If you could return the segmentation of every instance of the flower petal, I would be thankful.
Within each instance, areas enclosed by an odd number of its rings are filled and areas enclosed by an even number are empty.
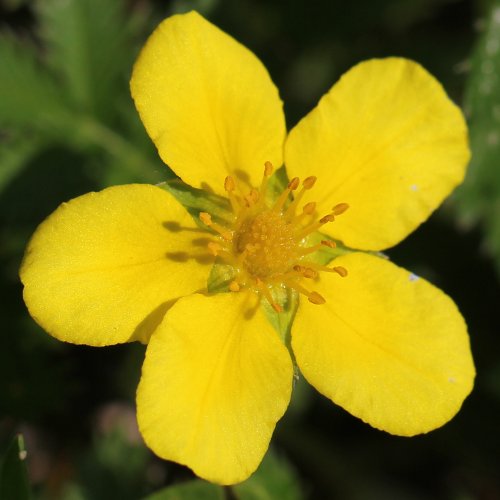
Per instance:
[[[195,12],[182,15],[175,15],[162,22],[148,40],[135,65],[131,82],[131,91],[142,120],[162,159],[187,183],[195,187],[203,187],[207,182],[217,193],[222,193],[225,176],[232,174],[256,187],[260,183],[265,161],[270,161],[278,168],[282,163],[282,151],[286,131],[282,106],[278,93],[265,68],[255,55]]]
[[[333,224],[325,226],[324,231],[353,249],[381,250],[395,245],[427,218],[463,178],[469,155],[466,126],[460,110],[449,100],[440,84],[416,62],[398,58],[372,60],[359,64],[346,73],[319,102],[318,106],[291,131],[285,147],[285,160],[290,177],[315,175],[319,177],[313,195],[320,198],[319,209],[327,214],[335,203],[345,202],[351,206],[350,210]]]
[[[161,457],[187,465],[199,476],[212,482],[231,484],[244,480],[256,469],[266,451],[277,420],[283,415],[290,398],[293,370],[289,353],[263,315],[260,308],[250,307],[251,294],[245,292],[220,294],[210,297],[195,295],[181,299],[170,310],[149,343],[137,396],[138,421],[141,432],[148,446]]]
[[[373,426],[394,434],[408,436],[427,432],[444,424],[457,413],[464,399],[471,392],[475,372],[465,323],[452,300],[431,284],[381,258],[359,253],[354,253],[335,259],[334,263],[348,268],[349,274],[343,279],[335,275],[322,276],[318,291],[326,297],[326,304],[316,307],[306,304],[299,307],[292,332],[292,345],[297,362],[305,377],[316,389],[354,415]]]
[[[101,346],[136,340],[146,341],[168,308],[175,299],[205,287],[210,267],[208,262],[204,263],[200,248],[195,245],[200,231],[186,211],[171,195],[159,188],[148,185],[126,185],[106,189],[100,192],[86,194],[63,204],[39,226],[28,245],[20,273],[24,286],[24,298],[32,316],[47,331],[58,339],[74,343]]]

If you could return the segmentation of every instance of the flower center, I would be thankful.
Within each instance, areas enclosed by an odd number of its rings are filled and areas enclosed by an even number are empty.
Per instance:
[[[247,194],[237,194],[235,180],[229,175],[225,181],[225,188],[234,213],[231,223],[227,226],[216,223],[208,213],[200,212],[200,220],[218,234],[218,240],[209,242],[208,247],[212,254],[221,258],[233,267],[235,278],[229,285],[231,291],[236,292],[245,287],[251,288],[265,297],[277,312],[281,312],[281,307],[273,300],[272,289],[276,286],[287,286],[306,296],[311,303],[324,304],[326,300],[317,292],[308,290],[303,284],[304,280],[317,278],[320,271],[334,272],[344,278],[347,274],[346,269],[340,266],[328,267],[307,260],[307,256],[325,247],[335,248],[334,241],[325,240],[315,246],[307,246],[307,236],[316,231],[323,225],[333,221],[349,207],[346,203],[341,203],[333,207],[332,212],[317,220],[313,217],[317,205],[313,202],[306,203],[298,214],[297,208],[305,192],[313,187],[316,181],[316,176],[307,177],[291,202],[286,205],[290,198],[290,193],[297,191],[301,181],[297,178],[292,179],[274,203],[270,204],[266,201],[267,183],[273,171],[271,163],[266,161],[263,179],[259,190],[253,189]]]
[[[297,259],[297,243],[294,237],[293,225],[288,221],[281,214],[269,209],[265,210],[247,218],[235,233],[233,247],[235,254],[244,256],[243,263],[249,274],[263,280],[285,273],[291,268]]]

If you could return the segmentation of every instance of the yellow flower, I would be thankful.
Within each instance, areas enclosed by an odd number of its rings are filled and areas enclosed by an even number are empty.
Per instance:
[[[294,371],[290,348],[304,377],[322,394],[374,427],[405,437],[436,429],[454,416],[473,387],[474,370],[465,323],[452,300],[431,284],[373,253],[393,246],[422,223],[462,179],[469,156],[466,127],[460,111],[447,97],[441,86],[419,64],[400,58],[371,60],[353,67],[320,101],[317,107],[286,136],[282,104],[265,68],[252,53],[194,12],[166,19],[149,38],[134,67],[131,89],[139,114],[162,159],[191,187],[209,189],[216,201],[225,196],[230,212],[204,210],[194,219],[169,191],[152,185],[117,186],[82,196],[60,206],[37,230],[29,244],[21,270],[26,304],[35,320],[54,337],[68,342],[101,346],[137,340],[148,343],[137,399],[138,424],[148,446],[162,457],[190,466],[199,476],[224,485],[244,480],[256,469],[266,451],[275,426],[290,401]],[[226,293],[209,293],[206,283],[212,269],[229,271]],[[290,180],[282,195],[274,193],[272,170],[284,163]]]

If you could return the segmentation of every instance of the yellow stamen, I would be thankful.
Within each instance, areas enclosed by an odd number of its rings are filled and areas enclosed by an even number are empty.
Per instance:
[[[321,245],[325,246],[332,249],[337,247],[335,246],[337,246],[335,242],[330,240],[322,240],[321,243]]]
[[[349,274],[348,273],[347,269],[341,266],[335,266],[334,268],[333,266],[333,271],[340,275],[341,277],[345,277]]]
[[[290,192],[295,190],[298,188],[300,181],[298,177],[294,177],[288,184],[287,187],[281,194],[273,207],[273,211],[280,212],[285,203],[289,196]]]
[[[323,217],[317,222],[313,223],[308,226],[304,227],[300,232],[296,234],[295,238],[300,241],[306,236],[318,230],[320,227],[329,222],[333,222],[335,220],[335,216],[332,214],[328,214]]]
[[[228,241],[232,239],[232,233],[226,228],[222,226],[217,223],[213,222],[211,215],[205,212],[201,212],[199,215],[200,220],[206,225],[221,235],[224,239]]]
[[[308,300],[312,303],[317,305],[321,305],[325,303],[326,301],[323,296],[322,296],[318,293],[314,291],[312,292],[311,292],[308,298]]]
[[[224,185],[224,189],[229,193],[234,191],[236,187],[236,185],[233,177],[231,176],[227,176],[225,179]]]
[[[264,173],[261,184],[260,189],[261,199],[264,200],[267,188],[267,186],[269,178],[272,174],[274,169],[272,163],[268,161],[264,163]]]
[[[295,281],[288,281],[287,284],[298,292],[307,297],[310,302],[318,305],[326,303],[326,300],[317,292],[308,290],[301,285]]]
[[[340,215],[344,213],[349,207],[350,206],[346,203],[339,203],[332,208],[332,213],[335,215]]]
[[[297,206],[300,202],[306,190],[311,189],[314,185],[317,179],[314,175],[306,178],[303,182],[303,186],[300,192],[296,196],[285,212],[285,216],[288,217],[295,215],[295,210]],[[298,185],[298,178],[294,178],[297,180],[296,184]]]
[[[223,247],[219,244],[215,242],[209,242],[207,246],[208,246],[209,251],[215,256],[217,256],[223,251]]]
[[[228,193],[228,197],[232,208],[233,213],[236,214],[241,210],[241,206],[234,192],[236,188],[236,182],[232,176],[228,176],[225,178],[224,187],[225,191]]]
[[[312,215],[316,208],[316,203],[314,202],[310,202],[303,206],[303,213],[308,215]]]
[[[286,286],[305,296],[313,304],[324,304],[325,300],[318,292],[309,290],[303,286],[304,280],[313,280],[318,278],[320,272],[334,272],[343,277],[347,276],[347,270],[341,266],[330,267],[306,261],[306,256],[327,248],[332,249],[336,247],[335,241],[325,240],[308,247],[306,237],[345,212],[350,206],[346,203],[340,203],[334,206],[331,212],[318,220],[315,216],[317,203],[311,201],[303,205],[301,212],[297,214],[297,209],[306,191],[312,189],[318,180],[315,176],[310,176],[300,182],[299,178],[293,178],[271,206],[267,204],[266,195],[269,180],[275,170],[270,162],[265,162],[263,176],[259,189],[252,188],[247,194],[237,194],[238,187],[232,175],[225,178],[224,187],[233,209],[233,218],[226,226],[213,221],[211,215],[205,212],[199,214],[200,220],[219,235],[217,240],[207,243],[210,253],[233,267],[235,278],[227,285],[230,292],[237,292],[244,288],[252,288],[260,297],[265,299],[277,313],[281,313],[284,309],[273,298],[275,287]],[[301,187],[285,209],[292,192],[296,191]]]
[[[304,277],[307,278],[311,279],[315,279],[318,275],[317,271],[309,267],[304,266],[300,265],[296,265],[292,268]]]
[[[282,308],[281,306],[274,301],[270,292],[268,288],[264,282],[262,280],[258,279],[256,283],[260,290],[261,291],[268,302],[273,308],[277,313],[281,313],[283,309]]]

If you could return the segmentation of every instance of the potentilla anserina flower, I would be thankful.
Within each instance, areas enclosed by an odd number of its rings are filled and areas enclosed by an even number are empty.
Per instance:
[[[137,395],[138,425],[147,445],[161,457],[185,464],[201,477],[224,485],[242,481],[256,469],[267,449],[276,424],[289,404],[296,364],[299,371],[319,392],[372,426],[397,435],[410,436],[436,429],[454,416],[473,387],[474,369],[465,322],[451,299],[427,281],[393,264],[378,252],[396,244],[423,222],[463,178],[469,155],[466,126],[460,110],[449,100],[440,84],[417,63],[401,58],[370,60],[353,67],[287,135],[280,97],[262,63],[248,50],[194,12],[165,19],[150,37],[135,63],[131,83],[132,96],[145,127],[165,163],[178,175],[182,191],[172,185],[123,185],[84,195],[63,204],[39,226],[28,246],[21,270],[25,301],[33,318],[53,336],[66,342],[102,346],[138,340],[148,345]]]

